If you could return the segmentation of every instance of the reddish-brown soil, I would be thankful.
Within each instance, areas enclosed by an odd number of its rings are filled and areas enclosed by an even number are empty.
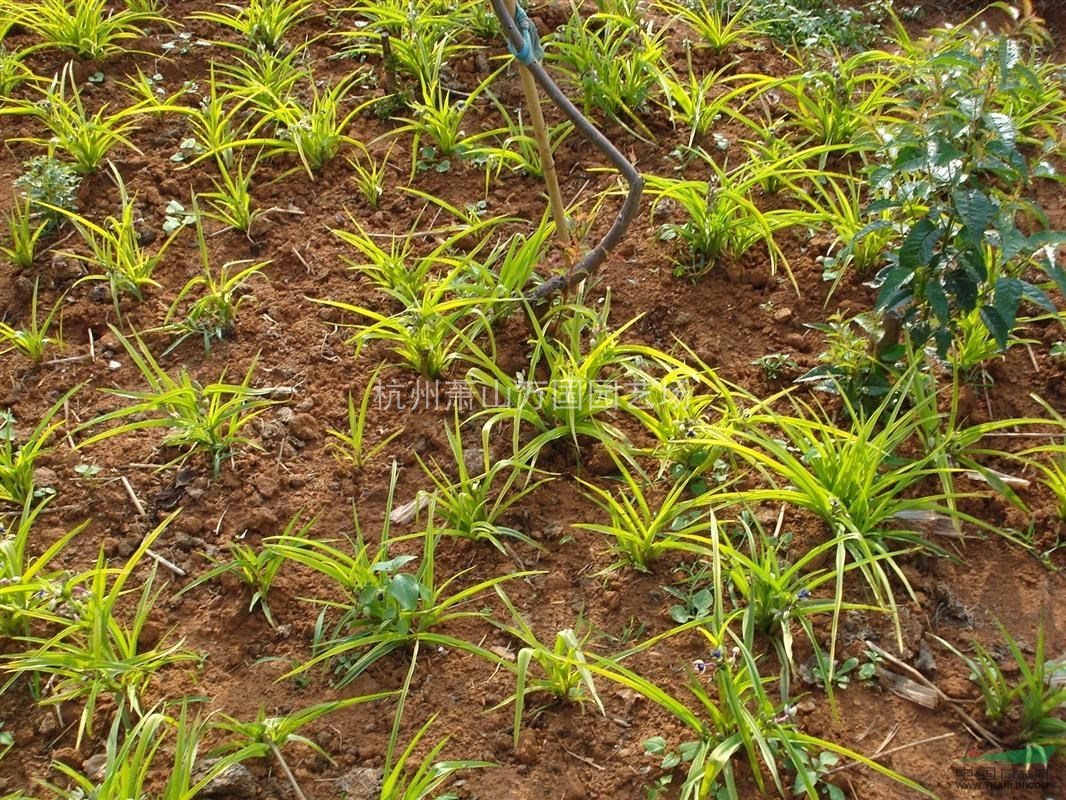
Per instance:
[[[388,367],[381,379],[405,407],[373,409],[369,428],[376,437],[402,427],[404,432],[359,474],[333,459],[325,429],[344,425],[348,392],[359,395],[387,351],[370,347],[357,359],[332,314],[307,298],[378,304],[371,287],[340,260],[347,250],[328,228],[346,226],[349,212],[372,232],[405,232],[423,213],[423,203],[400,190],[410,163],[409,138],[396,138],[389,183],[378,211],[363,203],[343,157],[312,181],[300,170],[272,182],[293,163],[268,163],[257,175],[254,197],[261,208],[277,207],[249,238],[227,231],[208,238],[213,261],[270,259],[232,337],[205,352],[190,338],[161,362],[205,382],[240,374],[258,357],[255,385],[294,387],[292,399],[266,412],[251,430],[262,451],[241,451],[214,481],[208,465],[194,459],[182,469],[153,469],[166,459],[152,430],[115,438],[75,453],[62,443],[45,463],[58,494],[41,523],[42,546],[87,518],[91,523],[61,555],[65,569],[89,568],[101,550],[117,563],[175,506],[184,510],[154,548],[194,577],[234,539],[254,544],[280,532],[297,511],[316,516],[315,532],[323,537],[351,536],[353,508],[370,538],[382,523],[391,462],[399,464],[398,503],[430,485],[417,459],[448,461],[445,431],[454,414],[445,402],[413,404],[420,387],[412,372]],[[686,734],[663,710],[603,680],[600,687],[607,714],[555,704],[528,715],[519,752],[511,749],[511,707],[494,708],[513,692],[513,678],[462,652],[421,650],[401,734],[404,742],[434,714],[438,716],[422,749],[448,735],[444,756],[495,761],[497,768],[464,773],[457,793],[469,798],[639,798],[659,774],[658,759],[644,754],[643,741],[661,734],[675,747]],[[789,352],[802,370],[816,365],[824,339],[805,324],[868,309],[873,298],[857,276],[826,304],[816,241],[783,237],[800,294],[780,275],[770,278],[764,254],[717,267],[693,282],[674,279],[669,246],[659,241],[646,209],[594,283],[591,299],[609,292],[615,326],[642,314],[626,338],[669,350],[678,338],[722,376],[762,395],[784,388],[789,378],[769,382],[751,360],[766,353]],[[208,709],[250,719],[259,708],[282,715],[320,701],[400,687],[410,653],[393,652],[343,691],[332,687],[327,670],[312,671],[306,684],[277,678],[308,655],[318,609],[301,598],[328,595],[328,587],[304,570],[284,567],[269,598],[277,629],[248,607],[246,590],[231,577],[206,584],[172,601],[164,599],[192,578],[175,579],[155,610],[152,631],[204,656],[201,665],[170,668],[152,685],[148,702],[201,694]],[[623,633],[639,626],[647,637],[671,628],[665,586],[678,579],[678,561],[656,565],[652,573],[602,572],[614,560],[603,538],[570,526],[602,517],[580,491],[577,477],[601,481],[607,469],[595,459],[559,455],[557,479],[525,499],[511,520],[541,546],[513,545],[517,560],[537,576],[509,582],[506,591],[544,642],[584,619],[598,653],[621,649]],[[908,658],[930,633],[965,647],[971,638],[998,643],[997,619],[1031,650],[1039,620],[1045,619],[1050,656],[1066,649],[1061,609],[1066,555],[1055,548],[1065,530],[1050,512],[1051,500],[1035,482],[1024,497],[1035,511],[1030,521],[990,494],[971,509],[990,523],[1021,529],[1031,521],[1047,562],[1000,538],[974,535],[949,558],[903,558],[918,599],[902,607]],[[64,347],[33,369],[12,352],[0,358],[0,404],[28,426],[71,386],[81,387],[69,402],[69,420],[84,421],[119,404],[105,389],[141,387],[143,381],[107,325],[145,332],[159,325],[178,290],[200,269],[194,236],[190,229],[180,234],[156,275],[161,285],[142,302],[123,301],[121,321],[54,252],[74,241],[57,242],[36,263],[44,306],[68,291],[63,313]],[[882,761],[945,798],[1066,797],[1066,760],[1053,758],[1046,789],[985,791],[958,788],[955,773],[965,755],[986,750],[947,709],[927,710],[882,689],[856,683],[838,693],[839,713],[833,716],[824,693],[812,687],[800,710],[801,729],[867,753],[890,751]],[[16,683],[0,696],[0,717],[16,744],[0,764],[0,791],[37,790],[35,780],[58,780],[48,765],[57,754],[77,765],[101,750],[108,709],[98,710],[98,735],[73,752],[75,707],[65,708],[62,727]],[[378,704],[341,710],[311,726],[309,735],[337,760],[333,765],[297,745],[286,750],[308,798],[338,798],[338,780],[357,768],[382,766],[394,706]],[[211,187],[208,168],[184,168],[169,159],[187,133],[181,119],[145,117],[132,140],[140,151],[116,150],[115,161],[150,231],[160,231],[168,202]],[[1045,325],[1031,332],[1044,346],[1015,348],[988,366],[995,383],[970,393],[973,419],[1041,413],[1031,394],[1066,412],[1063,362],[1046,359],[1046,344],[1064,338],[1061,326]],[[538,181],[502,173],[485,191],[483,171],[456,161],[448,174],[421,173],[416,186],[460,207],[485,197],[488,212],[539,221],[544,205]],[[139,43],[146,53],[76,67],[83,77],[102,70],[104,84],[81,83],[88,103],[117,102],[118,82],[137,66],[164,74],[168,88],[206,79],[208,61],[229,57],[217,46],[166,61],[158,57],[163,34]],[[704,654],[705,641],[690,631],[637,656],[627,665],[682,698],[691,660]],[[486,544],[447,538],[437,552],[439,575],[463,574],[462,585],[515,571],[516,560]],[[609,184],[590,148],[572,135],[556,155],[564,196],[588,198]],[[639,142],[615,126],[605,128],[642,171],[671,174],[676,133],[650,119],[656,142]],[[9,140],[38,131],[17,117],[1,117],[0,183],[8,187],[36,148]],[[979,718],[978,694],[958,660],[934,644],[937,684]],[[833,780],[854,798],[907,797],[911,793],[861,767],[838,771]],[[0,310],[9,321],[25,320],[33,275],[0,265]],[[82,213],[97,220],[116,210],[118,193],[105,169],[85,179],[77,200]],[[847,620],[840,647],[859,656],[863,635],[896,649],[888,621],[871,615]],[[482,619],[449,624],[445,633],[489,647],[514,649],[517,642]],[[517,368],[524,360],[529,326],[514,316],[495,333],[503,363]],[[329,82],[348,68],[326,39],[312,47],[316,77]],[[292,796],[283,777],[266,761],[254,764],[261,799]],[[770,51],[743,51],[739,70],[780,70],[783,62]],[[349,133],[368,143],[387,133],[392,125],[360,115]],[[534,7],[541,30],[563,23],[567,3]],[[493,88],[511,107],[521,104],[520,85],[510,71]],[[1054,224],[1066,228],[1063,198],[1050,188],[1041,196]],[[185,19],[198,39],[232,39],[221,27]],[[51,74],[63,61],[43,51],[29,60],[37,74]],[[1062,51],[1064,12],[1049,1],[1044,8]],[[491,593],[471,604],[506,620],[506,611]],[[784,524],[801,537],[818,535],[817,526],[796,516]],[[170,5],[176,18],[214,4],[192,0]],[[498,125],[487,103],[469,124]],[[618,200],[610,199],[593,233],[605,230]],[[145,339],[158,354],[171,340],[147,332]],[[299,38],[323,32],[322,20],[300,26]],[[121,481],[124,476],[147,512],[140,516]],[[100,467],[92,479],[74,472],[80,462]],[[380,157],[391,145],[379,141],[369,146]],[[938,9],[958,20],[964,11]],[[14,44],[31,40],[16,30]]]

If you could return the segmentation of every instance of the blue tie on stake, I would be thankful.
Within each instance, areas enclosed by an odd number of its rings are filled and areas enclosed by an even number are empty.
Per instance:
[[[516,3],[513,17],[503,0],[491,0],[494,12],[499,20],[510,51],[541,87],[552,101],[574,125],[619,171],[628,183],[628,191],[618,216],[600,242],[564,274],[547,279],[528,296],[531,301],[540,302],[561,290],[567,290],[593,275],[608,253],[622,238],[639,209],[643,188],[643,178],[635,168],[602,133],[591,124],[554,82],[539,62],[544,53],[535,25],[522,8]],[[565,212],[564,219],[556,224],[565,228]]]
[[[509,39],[508,44],[508,51],[522,64],[527,67],[543,58],[544,50],[540,40],[539,33],[534,22],[520,5],[516,5],[515,10],[514,21],[522,36],[523,44],[521,50],[516,50],[514,45]]]

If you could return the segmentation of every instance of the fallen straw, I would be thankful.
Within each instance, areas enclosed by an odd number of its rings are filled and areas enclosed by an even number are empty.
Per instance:
[[[184,577],[188,574],[175,564],[164,557],[156,553],[150,549],[146,549],[145,552],[149,557],[179,577]],[[139,516],[146,516],[146,511],[126,476],[121,476],[120,480],[124,487],[126,492]]]
[[[1002,747],[1002,743],[996,736],[981,725],[959,707],[957,703],[920,672],[870,640],[864,640],[865,646],[905,672],[912,676],[915,681],[929,688],[957,714],[972,733],[984,739],[996,747]]]

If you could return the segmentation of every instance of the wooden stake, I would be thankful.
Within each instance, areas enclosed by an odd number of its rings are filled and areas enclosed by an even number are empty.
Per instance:
[[[569,248],[572,242],[562,199],[553,157],[536,83],[529,69],[519,62],[518,69],[540,158],[552,215],[556,228],[556,236],[563,248]],[[514,18],[516,11],[516,0],[505,0],[505,4],[510,15]]]

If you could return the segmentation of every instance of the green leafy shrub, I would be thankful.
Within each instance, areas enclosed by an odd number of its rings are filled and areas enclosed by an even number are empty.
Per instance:
[[[65,218],[62,211],[73,212],[77,210],[76,195],[82,179],[74,167],[50,155],[34,157],[27,162],[24,172],[14,182],[15,188],[29,201],[31,213],[36,214],[52,228],[57,227]]]

